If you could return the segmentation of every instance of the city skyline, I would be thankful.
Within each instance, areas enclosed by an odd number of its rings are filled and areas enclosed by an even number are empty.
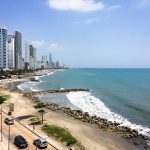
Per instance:
[[[140,67],[150,67],[150,62],[149,57],[150,53],[149,48],[150,50],[150,23],[149,19],[150,8],[150,4],[149,0],[112,1],[108,0],[107,2],[103,0],[79,0],[75,1],[71,0],[68,5],[68,0],[32,0],[29,2],[24,0],[20,2],[19,0],[10,1],[6,0],[1,3],[0,12],[1,21],[0,26],[5,26],[12,32],[16,30],[20,31],[23,35],[23,41],[28,40],[32,41],[32,45],[36,45],[38,52],[38,60],[41,55],[53,53],[53,57],[67,64],[72,67]],[[4,11],[6,8],[10,10],[9,12]]]
[[[49,58],[48,60],[46,55],[42,55],[41,60],[38,60],[37,57],[37,50],[33,43],[26,40],[23,43],[22,40],[22,33],[18,31],[15,31],[14,34],[9,34],[9,30],[8,29],[4,27],[0,27],[0,69],[9,70],[28,69],[33,69],[31,70],[40,69],[55,69],[68,68],[67,65],[63,64],[64,65],[60,65],[58,59],[56,62],[52,61],[52,55],[53,54],[49,53]],[[25,51],[24,50],[25,55],[22,55],[23,51],[23,46]],[[21,45],[23,44],[24,46]]]

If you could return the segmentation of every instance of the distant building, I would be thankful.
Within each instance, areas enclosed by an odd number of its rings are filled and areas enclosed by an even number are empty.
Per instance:
[[[36,48],[32,45],[28,43],[30,42],[26,41],[25,42],[25,68],[28,69],[36,69],[37,68],[36,61]]]
[[[50,52],[49,57],[49,68],[52,68],[52,54]]]
[[[48,69],[49,68],[48,65],[48,61],[41,61],[41,67],[39,68],[44,69]]]
[[[28,63],[29,65],[30,59],[30,55],[29,42],[27,41],[25,41],[25,63]]]
[[[30,69],[36,69],[36,49],[33,45],[29,45],[30,57],[30,64],[29,62]]]
[[[59,61],[56,61],[56,67],[57,69],[60,68],[59,63]]]
[[[24,69],[25,67],[25,61],[22,57],[21,68]]]
[[[45,55],[42,56],[42,61],[45,62],[43,61],[47,61],[47,56]]]
[[[41,61],[36,61],[36,68],[39,68],[40,70],[41,66]]]
[[[53,69],[56,68],[56,63],[54,62],[52,62],[52,67]]]
[[[3,69],[8,67],[8,61],[7,46],[7,29],[5,28],[0,28],[0,69]]]
[[[21,61],[22,63],[22,34],[20,32],[16,31],[15,32],[15,69],[21,69],[22,65]]]
[[[10,69],[14,69],[15,67],[15,39],[14,35],[8,35],[7,40],[7,44],[8,58],[8,68]]]
[[[69,69],[69,67],[65,64],[63,64],[61,68],[65,69]]]

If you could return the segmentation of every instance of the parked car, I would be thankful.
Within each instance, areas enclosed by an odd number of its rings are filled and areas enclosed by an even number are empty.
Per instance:
[[[14,144],[19,148],[24,148],[28,147],[28,144],[26,140],[23,136],[19,135],[15,137],[14,140]]]
[[[8,125],[13,125],[14,123],[14,119],[12,117],[9,117],[5,118],[4,122]]]
[[[33,141],[34,146],[35,145],[39,148],[47,148],[48,144],[48,143],[45,138],[39,138]]]

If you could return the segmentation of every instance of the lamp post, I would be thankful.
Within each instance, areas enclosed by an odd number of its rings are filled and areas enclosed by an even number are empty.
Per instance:
[[[36,150],[38,150],[37,144],[36,146]]]
[[[2,106],[1,108],[1,142],[2,140]]]
[[[10,150],[10,125],[9,123],[9,128],[8,141],[8,150]]]

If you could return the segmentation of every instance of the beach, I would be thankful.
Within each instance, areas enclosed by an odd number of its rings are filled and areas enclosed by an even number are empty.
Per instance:
[[[149,149],[140,144],[134,144],[128,140],[126,140],[122,137],[112,132],[109,132],[101,130],[95,125],[84,122],[69,116],[61,111],[53,111],[49,109],[46,109],[46,114],[44,114],[44,122],[48,124],[52,124],[57,125],[66,129],[86,148],[84,149],[91,150],[124,150],[129,149],[127,150],[147,149]],[[13,112],[13,116],[18,117],[18,116],[27,115],[34,115],[38,112],[33,108],[34,102],[30,99],[29,99],[25,97],[24,98],[22,93],[18,93],[16,86],[21,82],[25,82],[22,80],[18,80],[17,83],[14,80],[14,85],[11,80],[11,84],[13,84],[13,86],[8,86],[12,88],[7,88],[7,90],[3,90],[3,93],[7,93],[11,96],[10,100],[3,104],[2,103],[2,107],[6,108],[6,111],[8,108],[8,104],[10,103],[14,103],[15,107],[15,111]],[[52,138],[48,138],[50,142],[54,145],[55,145],[61,149],[70,149],[67,147],[63,144],[59,142],[58,142]],[[35,131],[43,135],[45,134],[41,132],[40,127],[41,126],[35,126]],[[29,126],[28,119],[24,119],[20,121],[26,126]]]

